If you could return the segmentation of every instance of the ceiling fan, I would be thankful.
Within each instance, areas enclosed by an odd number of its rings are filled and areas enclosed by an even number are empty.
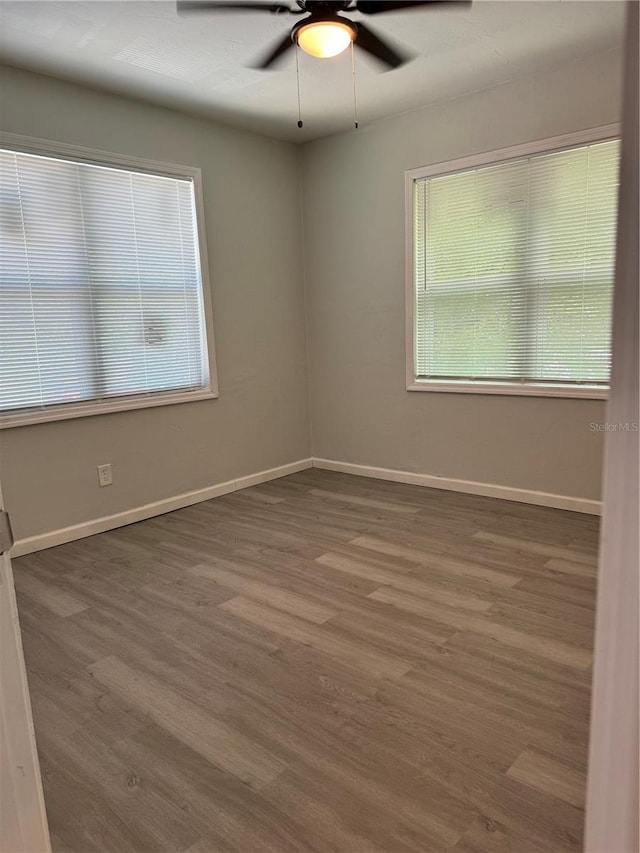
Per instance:
[[[411,8],[448,5],[463,8],[471,5],[470,0],[295,0],[295,7],[281,3],[241,2],[219,2],[215,0],[177,0],[178,13],[236,11],[265,12],[278,15],[305,15],[254,67],[261,69],[269,68],[280,59],[285,52],[296,45],[312,56],[326,58],[338,55],[353,43],[391,69],[399,67],[408,61],[410,57],[388,44],[363,23],[352,21],[340,14],[355,12],[365,15],[373,15]]]

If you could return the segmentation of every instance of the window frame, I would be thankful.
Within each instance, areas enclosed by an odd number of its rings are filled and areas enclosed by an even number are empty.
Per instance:
[[[175,164],[37,138],[0,131],[0,147],[20,152],[101,166],[113,167],[179,179],[190,179],[193,185],[201,280],[200,296],[203,321],[204,344],[206,352],[207,379],[204,387],[192,390],[179,389],[120,396],[104,400],[92,400],[0,413],[0,429],[119,412],[218,398],[219,394],[213,323],[212,300],[210,282],[201,169],[197,167]]]
[[[607,400],[610,388],[600,386],[558,383],[553,385],[522,381],[478,381],[443,379],[420,379],[416,374],[416,345],[415,322],[416,318],[414,220],[414,185],[417,180],[454,173],[540,154],[551,153],[593,143],[609,141],[620,138],[620,124],[614,123],[576,132],[548,138],[408,170],[404,172],[405,188],[405,325],[406,355],[406,391],[535,396],[544,397],[577,398]]]

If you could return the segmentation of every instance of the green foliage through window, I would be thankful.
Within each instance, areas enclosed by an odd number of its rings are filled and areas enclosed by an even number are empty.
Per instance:
[[[569,384],[608,385],[610,363],[610,331],[616,231],[619,142],[612,140],[417,180],[414,184],[415,358],[417,378]]]

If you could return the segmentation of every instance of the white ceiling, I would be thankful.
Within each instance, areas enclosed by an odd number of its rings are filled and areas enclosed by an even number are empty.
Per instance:
[[[0,57],[4,62],[205,115],[283,139],[305,141],[353,126],[353,96],[350,52],[329,60],[318,60],[300,52],[300,80],[304,128],[298,131],[295,59],[293,50],[274,71],[258,71],[246,66],[286,32],[297,17],[245,12],[177,16],[174,2],[101,2],[97,0],[54,1],[8,0],[0,3]],[[403,68],[383,73],[375,61],[356,51],[357,97],[361,124],[505,81],[568,60],[622,44],[625,4],[616,0],[502,0],[476,0],[470,9],[433,8],[395,12],[365,19],[372,29],[414,52],[417,57]],[[354,13],[353,20],[366,18]]]

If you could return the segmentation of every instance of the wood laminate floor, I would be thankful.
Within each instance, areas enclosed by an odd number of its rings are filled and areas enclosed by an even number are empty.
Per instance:
[[[597,547],[597,519],[586,515],[310,470],[117,530],[14,560],[14,572],[49,822],[55,851],[168,851],[172,853],[441,853],[551,853],[581,850]]]

